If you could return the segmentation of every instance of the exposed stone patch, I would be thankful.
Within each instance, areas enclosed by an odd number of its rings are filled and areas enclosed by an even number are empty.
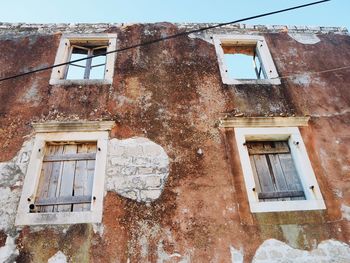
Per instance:
[[[305,73],[301,74],[299,74],[292,78],[291,77],[291,81],[295,84],[303,86],[309,86],[311,81],[311,78],[309,74]]]
[[[287,34],[296,41],[303,44],[315,44],[321,41],[315,34],[311,33],[301,33],[291,32]]]
[[[239,249],[236,249],[232,246],[230,246],[231,260],[232,263],[243,263],[244,256],[242,248],[238,250]]]
[[[16,247],[15,240],[13,237],[9,236],[8,236],[6,240],[5,246],[1,247],[0,250],[0,262],[5,263],[7,263],[14,262],[15,258],[19,255],[19,252]]]
[[[38,106],[41,100],[41,98],[39,92],[39,85],[37,80],[34,81],[34,82],[26,92],[22,98],[21,97],[21,102],[26,103],[31,103],[33,107],[34,106]]]
[[[155,143],[146,138],[137,137],[124,140],[112,139],[109,143],[107,166],[107,191],[114,191],[127,198],[141,202],[150,202],[156,200],[162,193],[169,171],[169,159],[163,148]]]
[[[67,257],[60,251],[57,252],[57,253],[48,260],[48,263],[67,263]]]
[[[17,206],[20,198],[23,180],[27,169],[28,164],[33,143],[33,139],[24,143],[21,149],[17,155],[11,160],[7,162],[0,163],[0,208],[0,230],[7,232],[14,227],[15,218],[17,211]]]
[[[341,209],[343,218],[349,221],[350,221],[350,206],[345,206],[347,205],[342,204]]]
[[[350,262],[350,248],[347,244],[334,240],[327,240],[320,243],[317,248],[310,251],[295,249],[280,241],[275,239],[268,239],[260,246],[256,252],[252,262],[256,263],[285,262],[306,262],[310,263],[327,262]]]
[[[179,253],[175,252],[176,253],[169,254],[164,250],[162,241],[158,242],[157,251],[158,256],[157,263],[174,262],[183,263],[187,263],[191,262],[189,254],[184,255],[184,256]]]

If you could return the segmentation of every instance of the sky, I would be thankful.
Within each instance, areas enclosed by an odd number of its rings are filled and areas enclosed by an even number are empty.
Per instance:
[[[41,0],[25,0],[7,1],[3,0],[1,4],[0,13],[0,22],[52,23],[89,23],[108,22],[112,23],[161,22],[227,22],[259,14],[302,4],[313,2],[313,0],[199,0],[135,0],[131,1],[121,0],[101,0],[97,1],[85,0],[61,0],[57,1]],[[326,26],[344,26],[350,29],[350,0],[330,0],[332,1],[318,5],[258,19],[247,21],[246,24],[285,25],[303,25]]]

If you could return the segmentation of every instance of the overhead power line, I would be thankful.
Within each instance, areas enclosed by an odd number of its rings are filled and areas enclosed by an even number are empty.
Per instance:
[[[225,26],[250,20],[263,17],[285,12],[302,8],[327,2],[332,0],[321,0],[323,1],[318,1],[279,10],[261,14],[244,18],[229,22],[221,23],[214,25],[188,31],[182,32],[165,37],[152,40],[137,44],[122,48],[110,51],[96,55],[89,56],[84,58],[74,60],[67,62],[56,64],[49,66],[29,71],[6,77],[0,79],[0,82],[39,72],[62,66],[67,65],[89,59],[96,57],[103,56],[108,54],[120,52],[139,47],[152,44],[171,39],[183,36],[208,30]]]
[[[309,75],[325,73],[331,72],[338,71],[346,69],[350,69],[350,65],[345,66],[339,67],[327,69],[319,71],[304,72],[296,73],[288,75],[272,78],[273,79],[281,79],[294,78],[298,76],[305,75],[303,74]]]

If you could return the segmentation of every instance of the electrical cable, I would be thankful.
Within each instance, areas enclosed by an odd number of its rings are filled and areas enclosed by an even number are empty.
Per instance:
[[[297,76],[299,76],[305,74],[310,74],[308,75],[317,74],[331,72],[337,71],[345,69],[350,69],[350,65],[346,66],[344,66],[335,68],[327,69],[319,71],[309,72],[304,72],[296,73],[284,76],[276,77],[270,79],[282,79],[293,78]]]
[[[313,2],[301,5],[288,8],[270,12],[244,18],[229,22],[221,23],[214,25],[192,30],[179,33],[165,37],[152,40],[122,48],[110,51],[96,55],[89,56],[84,58],[74,60],[67,62],[56,64],[50,66],[37,69],[2,78],[1,77],[0,82],[39,72],[41,71],[48,70],[53,68],[71,64],[74,63],[93,58],[106,55],[108,54],[120,52],[139,47],[152,44],[171,39],[179,37],[212,29],[245,21],[267,16],[280,13],[302,8],[327,2],[332,0],[324,0],[320,1]]]

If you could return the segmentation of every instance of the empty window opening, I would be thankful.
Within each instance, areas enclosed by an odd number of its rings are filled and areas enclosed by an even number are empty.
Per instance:
[[[254,179],[258,195],[259,201],[264,202],[273,201],[306,200],[303,188],[292,158],[289,146],[287,141],[251,141],[246,143],[253,172]]]
[[[91,45],[87,44],[83,45],[72,44],[70,48],[70,61],[74,61],[74,60],[87,58],[81,61],[75,62],[71,64],[67,67],[66,75],[65,79],[104,79],[105,75],[106,67],[106,57],[105,53],[107,52],[107,43],[103,45]],[[97,55],[101,55],[93,58],[88,58],[88,57]]]
[[[64,212],[87,211],[91,211],[92,193],[92,189],[94,176],[97,142],[46,142],[45,151],[35,202],[30,205],[30,212]]]
[[[267,78],[263,68],[258,54],[256,50],[256,43],[252,44],[239,44],[235,45],[231,43],[229,44],[222,43],[221,45],[224,53],[224,58],[227,69],[227,72],[230,78],[239,79],[265,79]]]

